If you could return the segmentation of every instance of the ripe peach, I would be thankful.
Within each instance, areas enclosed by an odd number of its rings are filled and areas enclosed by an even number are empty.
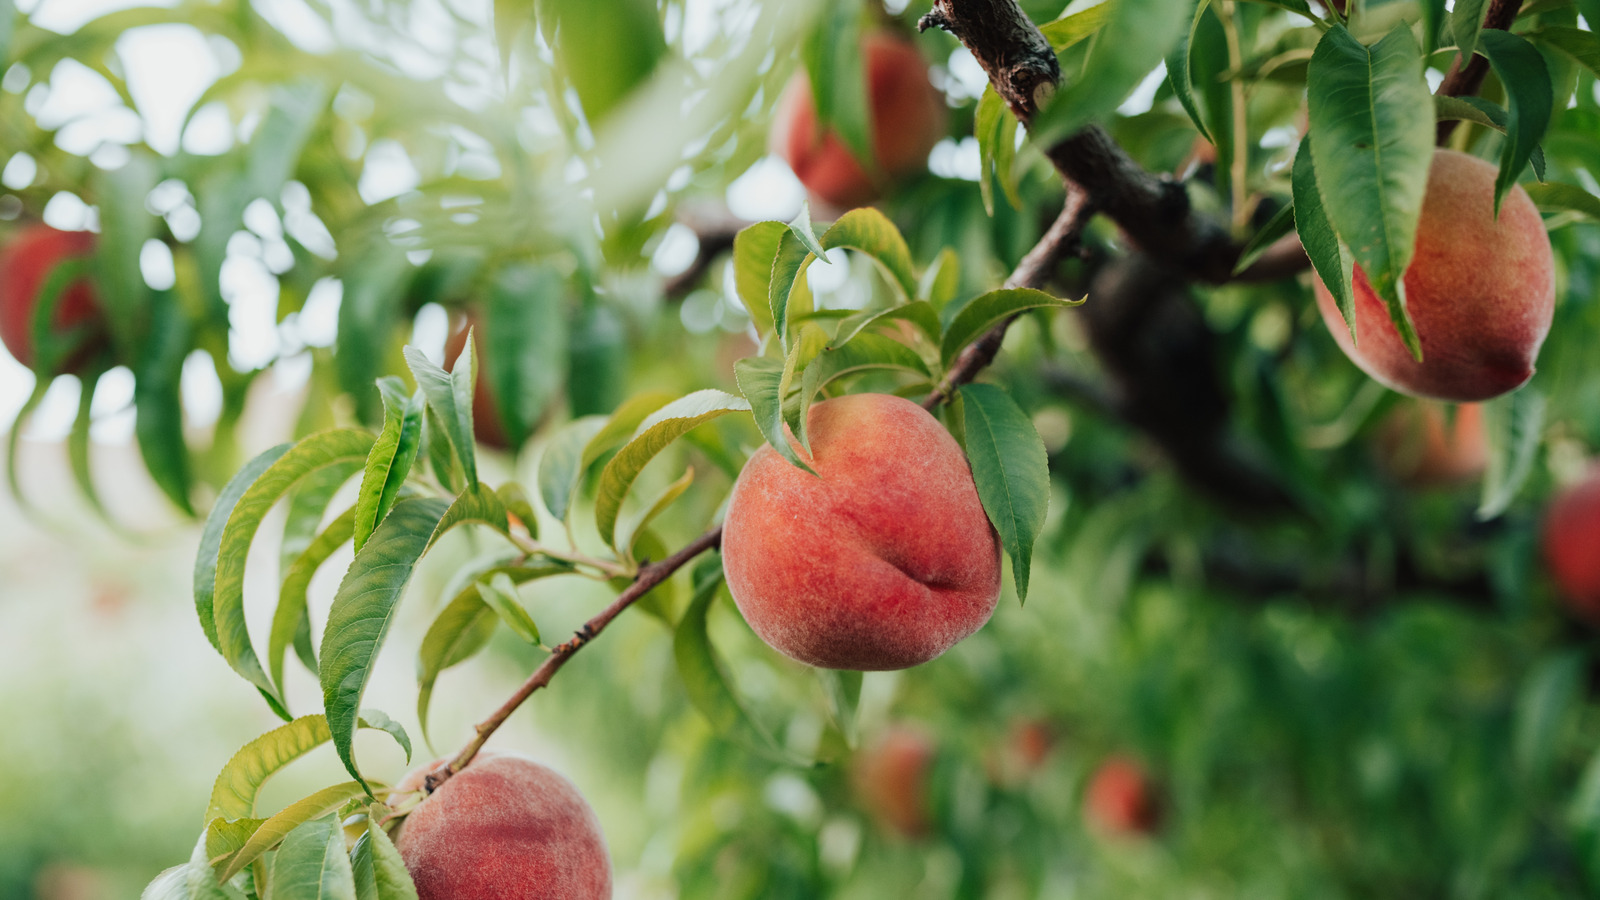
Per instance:
[[[1562,492],[1550,506],[1546,516],[1543,542],[1547,564],[1560,591],[1572,610],[1585,618],[1600,623],[1600,465],[1596,465],[1584,480]]]
[[[1142,767],[1130,758],[1115,755],[1102,763],[1092,776],[1086,791],[1084,806],[1085,821],[1092,827],[1114,835],[1148,834],[1154,830],[1157,819],[1157,806],[1151,785]]]
[[[1532,377],[1536,355],[1552,323],[1554,295],[1552,248],[1539,213],[1525,191],[1516,185],[1506,195],[1497,220],[1493,208],[1495,165],[1452,150],[1436,150],[1433,157],[1412,262],[1404,278],[1407,305],[1424,354],[1420,364],[1410,354],[1359,265],[1354,270],[1353,285],[1358,345],[1353,343],[1333,297],[1319,279],[1314,288],[1326,324],[1345,353],[1372,378],[1395,390],[1410,395],[1462,402],[1484,400],[1512,391]]]
[[[457,330],[453,331],[446,343],[444,357],[448,365],[452,367],[465,347],[469,328],[473,329],[475,340],[475,354],[478,366],[478,375],[473,401],[473,417],[475,437],[480,443],[498,450],[512,450],[512,443],[502,423],[495,397],[486,375],[483,349],[485,342],[482,336],[482,323],[476,315],[469,313]]]
[[[807,79],[803,71],[794,78],[779,101],[769,142],[772,151],[784,158],[813,196],[834,207],[844,209],[869,203],[880,195],[883,180],[924,170],[930,150],[945,133],[947,112],[943,96],[928,80],[928,66],[914,45],[898,37],[881,32],[868,35],[862,42],[874,157],[878,174],[871,176],[833,132],[819,132],[816,110]]]
[[[812,405],[807,423],[813,455],[796,448],[818,474],[814,476],[787,462],[771,446],[762,446],[743,468],[730,496],[722,544],[727,582],[737,606],[754,631],[773,648],[801,662],[825,668],[869,670],[901,669],[932,660],[983,625],[995,609],[1001,585],[998,539],[985,514],[962,449],[934,417],[913,402],[885,394],[857,394]]]
[[[33,366],[36,356],[33,341],[33,315],[41,293],[57,265],[71,258],[90,256],[95,250],[95,236],[89,232],[65,232],[40,224],[21,229],[0,251],[0,340],[15,359],[26,366]],[[86,327],[90,333],[84,347],[63,363],[62,371],[79,371],[92,354],[95,342],[104,339],[101,311],[93,286],[87,278],[80,278],[66,286],[58,300],[52,318],[52,331],[59,334],[78,327]]]
[[[442,784],[405,817],[396,844],[415,883],[420,900],[606,900],[611,897],[612,879],[609,855],[596,816],[573,785],[561,775],[521,755],[480,752],[471,764]],[[423,790],[426,775],[446,762],[442,760],[406,775],[395,789],[401,792]]]
[[[1376,447],[1382,464],[1400,483],[1417,488],[1454,485],[1475,478],[1484,471],[1488,460],[1488,446],[1482,408],[1479,404],[1463,404],[1457,408],[1447,431],[1446,415],[1440,405],[1426,401],[1418,401],[1397,409],[1385,419],[1377,434]]]
[[[863,808],[884,827],[909,838],[925,836],[932,830],[929,790],[930,770],[937,751],[933,741],[920,730],[903,725],[893,727],[858,754],[852,768],[852,779],[857,796]]]

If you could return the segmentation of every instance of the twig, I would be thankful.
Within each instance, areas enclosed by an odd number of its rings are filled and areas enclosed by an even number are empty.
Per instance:
[[[1441,96],[1457,97],[1476,95],[1489,69],[1487,58],[1475,54],[1464,64],[1459,52],[1436,93]],[[1493,0],[1483,23],[1483,29],[1508,30],[1520,11],[1522,0]],[[1445,119],[1437,122],[1436,143],[1441,146],[1447,142],[1457,125],[1459,120]]]
[[[1094,210],[1086,192],[1069,183],[1065,204],[1060,214],[1038,243],[1027,253],[1004,283],[1004,288],[1038,287],[1045,283],[1056,264],[1076,245],[1084,227],[1092,216]],[[957,387],[970,381],[996,357],[1008,328],[1017,317],[1013,316],[1002,321],[962,351],[938,386],[921,402],[924,408],[931,410],[947,401]]]

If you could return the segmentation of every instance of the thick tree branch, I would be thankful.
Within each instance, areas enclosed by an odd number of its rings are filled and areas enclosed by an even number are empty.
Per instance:
[[[1480,88],[1489,68],[1487,58],[1475,54],[1464,64],[1459,52],[1436,94],[1455,97],[1475,95]],[[1487,13],[1482,27],[1486,29],[1508,30],[1517,17],[1522,5],[1522,0],[1493,0]],[[1436,143],[1441,146],[1447,142],[1457,125],[1459,120],[1445,119],[1437,122]]]
[[[1187,276],[1212,283],[1228,282],[1242,248],[1221,225],[1194,210],[1181,183],[1146,172],[1102,129],[1093,125],[1043,150],[1064,179],[1084,190],[1093,206],[1114,220],[1147,255]],[[959,38],[983,67],[997,91],[1024,126],[1031,122],[1041,102],[1052,94],[1060,77],[1058,63],[1047,41],[1014,0],[935,0],[932,11],[920,21],[919,28],[940,27]]]

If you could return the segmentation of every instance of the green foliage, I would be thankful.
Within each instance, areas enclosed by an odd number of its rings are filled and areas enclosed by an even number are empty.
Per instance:
[[[1026,601],[1034,542],[1045,525],[1049,495],[1048,463],[1044,446],[1028,417],[1002,389],[990,385],[974,384],[960,388],[966,451],[983,506],[999,534],[1002,547],[1011,558],[1018,600]]]

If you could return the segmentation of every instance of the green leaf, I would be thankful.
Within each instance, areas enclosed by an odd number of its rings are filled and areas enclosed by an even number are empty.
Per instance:
[[[473,522],[484,524],[504,534],[508,529],[505,507],[493,492],[481,484],[462,494],[451,505],[433,497],[401,499],[357,555],[335,595],[323,636],[320,676],[325,709],[336,750],[349,773],[365,786],[351,751],[359,705],[376,659],[418,561],[437,539],[460,523]]]
[[[917,299],[928,303],[937,313],[944,308],[955,298],[960,286],[960,257],[953,248],[947,247],[940,251],[932,264],[925,272],[919,284]]]
[[[385,411],[385,425],[366,458],[364,475],[358,492],[353,523],[354,548],[359,551],[376,526],[392,507],[416,457],[421,442],[424,401],[420,393],[407,397],[401,381],[391,375],[377,380]]]
[[[193,584],[196,609],[203,631],[214,647],[221,651],[215,620],[214,605],[218,559],[224,533],[236,504],[256,480],[295,445],[285,443],[265,451],[250,461],[226,484],[214,503],[203,528],[197,553]]]
[[[343,831],[336,817],[328,814],[297,827],[286,836],[273,859],[270,880],[273,900],[356,900],[355,885],[349,857],[346,852]]]
[[[869,207],[848,211],[821,236],[820,242],[822,249],[848,248],[866,254],[882,272],[902,303],[915,296],[917,287],[908,246],[897,228],[879,210]],[[775,329],[781,338],[788,339],[792,296],[801,273],[814,257],[791,231],[786,230],[777,240],[768,283],[768,301]]]
[[[805,248],[801,241],[791,230],[784,233],[778,241],[776,254],[773,260],[769,289],[768,304],[775,332],[782,341],[787,342],[791,315],[790,305],[796,290],[796,285],[808,262],[814,258]],[[799,312],[809,312],[808,308]]]
[[[840,322],[835,337],[830,344],[834,349],[846,345],[866,329],[897,320],[903,320],[913,324],[935,343],[940,339],[941,328],[937,312],[930,303],[922,301],[914,301],[884,310],[866,311],[849,316]]]
[[[1352,282],[1352,265],[1346,251],[1326,217],[1314,165],[1310,141],[1301,141],[1292,167],[1293,212],[1295,228],[1314,269],[1335,300],[1348,327],[1353,341],[1357,341]]]
[[[1176,42],[1166,60],[1168,78],[1181,105],[1202,137],[1214,143],[1195,98],[1190,61],[1190,48],[1201,19],[1209,4],[1209,0],[1199,0],[1195,7],[1187,37]]]
[[[818,391],[836,379],[871,369],[891,369],[907,371],[926,378],[931,374],[925,361],[912,349],[890,338],[873,334],[860,334],[842,347],[825,348],[807,370],[806,377],[807,390]]]
[[[537,517],[523,487],[515,482],[505,482],[495,492],[509,515],[519,521],[532,537],[538,538]]]
[[[206,851],[206,834],[202,834],[198,840],[189,862],[163,871],[140,893],[141,900],[243,900],[243,895],[230,885],[220,884],[214,875]]]
[[[382,826],[369,815],[367,830],[358,839],[351,853],[352,867],[356,874],[358,896],[363,900],[417,900],[418,895],[411,877],[398,850]]]
[[[1332,27],[1316,46],[1309,68],[1309,139],[1316,162],[1315,175],[1328,220],[1363,269],[1377,296],[1386,301],[1391,319],[1414,357],[1421,359],[1421,346],[1405,308],[1403,275],[1410,262],[1434,147],[1433,101],[1424,76],[1420,49],[1408,27],[1399,25],[1370,49],[1360,44],[1341,26]]]
[[[764,757],[775,761],[793,764],[805,764],[780,747],[772,735],[753,718],[733,687],[725,666],[711,645],[707,627],[709,608],[722,586],[721,566],[712,571],[709,564],[702,570],[711,573],[697,579],[695,592],[676,629],[673,643],[674,657],[689,700],[710,723],[715,734],[735,740]]]
[[[21,489],[19,469],[19,445],[25,426],[47,393],[52,380],[44,378],[36,378],[33,390],[13,419],[7,435],[7,480],[11,495],[20,508],[31,514],[37,514],[37,509]],[[209,618],[210,607],[209,603],[210,581],[207,580],[207,602],[201,620],[207,634],[215,643],[213,627]],[[210,523],[202,535],[200,554],[197,563],[197,571],[205,558]],[[213,541],[210,570],[214,571],[215,545]],[[219,505],[227,496],[227,487],[218,499]],[[196,594],[198,608],[199,592],[197,587]]]
[[[159,165],[153,153],[136,147],[129,161],[114,170],[91,169],[90,197],[95,200],[100,226],[93,261],[100,305],[115,347],[121,359],[134,359],[140,356],[151,318],[152,291],[144,279],[140,263],[141,252],[146,241],[156,236],[158,220],[145,208],[146,198],[160,179]]]
[[[349,801],[367,794],[364,783],[352,781],[325,788],[291,805],[263,822],[241,849],[232,856],[217,862],[219,881],[226,882],[287,837],[290,833],[303,824],[336,811]]]
[[[1450,19],[1451,31],[1464,63],[1470,59],[1471,54],[1475,51],[1489,0],[1456,0]]]
[[[1040,26],[1040,31],[1058,54],[1063,51],[1095,35],[1106,25],[1113,7],[1111,3],[1102,3],[1072,14],[1064,16]]]
[[[84,375],[80,378],[79,409],[66,442],[70,467],[79,490],[100,519],[115,530],[119,528],[106,509],[94,484],[90,455],[90,435],[92,402],[99,376]]]
[[[1510,122],[1509,112],[1498,105],[1476,96],[1456,97],[1437,95],[1435,99],[1435,114],[1437,119],[1456,119],[1468,121],[1493,129],[1507,135]],[[1537,178],[1543,181],[1546,165],[1542,149],[1536,144],[1532,149],[1529,159]]]
[[[668,51],[653,0],[543,0],[539,6],[539,23],[562,71],[576,92],[588,121],[597,124],[652,75],[658,62]]]
[[[822,687],[828,703],[829,715],[849,746],[855,746],[857,739],[857,715],[863,675],[861,671],[812,668]]]
[[[823,260],[825,264],[831,264],[826,254],[813,230],[808,203],[803,201],[801,210],[788,226],[789,230],[801,243],[803,247],[817,258]]]
[[[971,343],[1000,321],[1025,310],[1037,308],[1068,308],[1081,305],[1083,300],[1073,301],[1063,300],[1041,291],[1026,288],[993,290],[974,299],[964,306],[951,321],[942,338],[940,350],[942,361],[948,366],[967,344]]]
[[[543,644],[536,624],[516,597],[516,587],[508,575],[500,572],[487,581],[478,582],[477,587],[482,601],[519,637],[534,647]]]
[[[356,460],[327,467],[303,480],[288,496],[285,528],[279,551],[279,566],[280,580],[286,580],[295,562],[314,542],[333,498],[354,473],[362,469],[362,464]]]
[[[607,452],[626,442],[634,433],[645,419],[676,398],[664,391],[646,391],[632,397],[617,407],[604,426],[584,447],[580,463],[580,474]]]
[[[692,393],[662,407],[643,420],[635,434],[602,470],[597,490],[595,512],[597,528],[610,547],[616,547],[616,525],[622,503],[638,475],[649,461],[674,440],[701,424],[733,412],[747,411],[751,407],[745,400],[718,390],[707,389]]]
[[[432,363],[420,352],[409,346],[403,350],[406,361],[427,401],[427,405],[450,440],[469,486],[478,483],[472,409],[477,370],[471,330],[460,355],[448,372]]]
[[[1154,68],[1161,63],[1183,34],[1183,26],[1190,21],[1189,11],[1192,0],[1111,0],[1105,17],[1079,77],[1067,81],[1030,124],[1030,137],[1040,146],[1048,146],[1115,110]]]
[[[1576,186],[1562,183],[1546,183],[1544,184],[1531,184],[1524,186],[1531,198],[1542,211],[1551,212],[1576,212],[1600,222],[1600,198]]]
[[[220,819],[225,821],[249,818],[256,814],[256,800],[263,785],[275,774],[290,763],[329,741],[332,737],[324,717],[319,714],[299,717],[253,740],[238,751],[220,771],[215,781],[205,815],[207,823]],[[409,762],[411,753],[408,738],[388,717],[374,710],[363,710],[359,720],[360,726],[385,730],[395,737],[405,751]]]
[[[861,51],[860,9],[853,0],[820,0],[816,24],[801,46],[801,58],[805,68],[819,133],[832,132],[867,172],[876,166],[866,71]]]
[[[1285,203],[1273,216],[1251,239],[1242,250],[1233,270],[1235,275],[1245,270],[1280,239],[1296,230],[1293,203]]]
[[[1542,56],[1528,41],[1510,32],[1497,29],[1487,29],[1478,36],[1478,48],[1487,58],[1506,90],[1509,102],[1509,120],[1506,127],[1507,139],[1503,144],[1499,172],[1496,180],[1495,211],[1497,215],[1504,196],[1516,182],[1548,127],[1554,104],[1554,94],[1548,69]]]
[[[1030,419],[1002,388],[984,384],[967,384],[958,389],[962,400],[966,450],[980,498],[1011,560],[1019,599],[1026,601],[1033,545],[1045,523],[1050,491],[1047,453]]]
[[[1564,26],[1544,26],[1528,32],[1523,36],[1555,48],[1574,59],[1596,76],[1600,78],[1600,34]],[[1600,24],[1590,20],[1590,28],[1600,28]]]
[[[355,510],[351,508],[339,516],[321,533],[289,567],[281,586],[270,632],[267,661],[270,675],[281,696],[284,689],[283,668],[286,649],[304,633],[309,641],[309,618],[307,614],[307,592],[316,572],[330,556],[353,537]],[[310,652],[302,654],[311,669],[315,674],[314,656]]]
[[[277,459],[248,487],[233,508],[222,534],[216,565],[214,612],[219,652],[235,671],[257,686],[279,714],[288,719],[281,697],[257,659],[250,639],[244,609],[245,566],[249,548],[261,523],[272,506],[299,481],[325,467],[366,456],[374,440],[368,432],[353,429],[324,432],[302,440]]]
[[[423,447],[428,457],[430,467],[441,486],[452,492],[459,492],[464,486],[464,479],[458,459],[453,451],[452,440],[438,415],[424,413],[424,442]]]
[[[786,431],[786,421],[784,413],[783,378],[786,366],[784,361],[762,357],[750,357],[734,362],[735,377],[741,392],[748,402],[758,428],[769,445],[792,464],[811,474],[816,474],[799,456]]]
[[[182,401],[180,387],[183,364],[190,350],[192,326],[172,291],[157,291],[152,295],[151,325],[135,366],[135,435],[146,470],[168,498],[187,515],[196,515],[190,497],[193,478],[190,454],[184,434]]]
[[[781,239],[788,229],[783,223],[769,221],[756,223],[743,229],[736,235],[732,255],[736,290],[759,335],[767,335],[774,327],[769,297],[773,266]]]
[[[520,448],[560,392],[569,364],[568,332],[566,306],[567,290],[562,276],[547,265],[519,264],[500,268],[486,294],[484,327],[480,335],[484,347],[481,378],[491,395],[505,433],[513,448]]]
[[[991,176],[996,160],[1001,120],[1008,115],[1003,102],[991,85],[984,88],[975,113],[974,134],[978,142],[980,157],[980,193],[986,213],[992,217],[994,213],[993,192]]]
[[[475,580],[459,589],[432,622],[422,640],[418,656],[418,718],[426,740],[429,707],[434,686],[440,673],[469,659],[487,645],[499,621],[494,611],[484,603]],[[506,574],[515,585],[539,578],[572,573],[572,566],[549,560],[538,565],[513,565],[496,567],[473,574],[474,579],[483,575]]]
[[[1480,520],[1494,519],[1506,510],[1531,473],[1541,444],[1546,402],[1545,396],[1529,387],[1488,402],[1484,405],[1485,423],[1489,447],[1489,458],[1477,515]]]
[[[685,493],[694,481],[694,470],[690,467],[682,476],[662,491],[660,495],[650,504],[630,531],[630,537],[625,543],[629,559],[636,559],[636,546],[653,522],[674,502]]]
[[[541,499],[545,507],[556,519],[565,521],[571,509],[573,498],[577,495],[584,466],[582,462],[584,448],[596,437],[607,422],[606,416],[587,416],[571,422],[553,436],[543,450],[537,472],[538,485]]]

